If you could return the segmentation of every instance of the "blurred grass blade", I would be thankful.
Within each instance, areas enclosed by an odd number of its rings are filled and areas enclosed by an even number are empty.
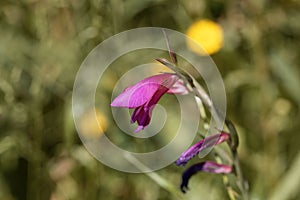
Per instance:
[[[161,176],[155,172],[147,172],[145,174],[158,184],[158,185],[171,193],[172,195],[178,199],[184,199],[184,198],[181,192],[180,194],[179,188],[176,187]],[[151,171],[151,169],[150,169],[142,163],[136,158],[130,154],[126,154],[124,155],[127,160],[133,164],[142,171]]]
[[[273,193],[269,199],[272,200],[286,200],[295,198],[295,195],[299,192],[300,184],[300,175],[299,171],[300,167],[300,151],[299,151],[296,158],[295,159],[290,168],[289,171],[286,172],[285,175],[279,183],[275,188]]]
[[[294,69],[287,61],[285,57],[279,53],[273,53],[271,56],[271,65],[270,65],[272,70],[282,81],[282,83],[285,88],[295,100],[298,104],[300,107],[300,96],[299,89],[300,81],[299,76],[299,72]]]

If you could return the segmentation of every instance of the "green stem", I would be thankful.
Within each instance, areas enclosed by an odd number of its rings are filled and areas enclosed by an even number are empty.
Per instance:
[[[231,200],[236,200],[237,193],[234,190],[231,186],[227,175],[223,174],[222,181],[223,179],[223,184],[225,185],[228,195],[230,199]],[[219,154],[216,151],[215,156],[215,158],[217,162],[222,164],[223,163],[221,158]]]
[[[248,184],[243,175],[240,164],[240,161],[239,161],[237,152],[233,152],[233,161],[234,169],[236,174],[237,180],[237,185],[239,188],[241,192],[243,199],[243,200],[247,200],[249,199],[248,192]]]
[[[188,74],[180,68],[171,63],[165,59],[158,58],[157,61],[158,61],[172,70],[181,78],[186,86],[189,90],[189,91],[194,93],[196,97],[199,97],[202,102],[208,109],[215,121],[221,123],[224,116],[219,116],[224,113],[218,113],[209,96],[200,84],[195,80]],[[233,164],[235,172],[237,179],[237,184],[243,197],[243,199],[248,200],[248,185],[246,180],[244,179],[241,168],[237,153],[237,149],[239,142],[238,135],[236,130],[234,126],[230,121],[226,119],[226,125],[229,130],[231,135],[229,145],[232,152],[233,158]],[[226,187],[230,190],[227,190],[230,197],[234,196],[232,192],[231,187]],[[206,116],[205,114],[201,116]],[[200,111],[203,112],[203,110]]]
[[[248,184],[244,177],[241,169],[240,162],[238,156],[237,150],[239,143],[239,139],[237,131],[235,127],[231,121],[227,119],[226,120],[226,125],[230,133],[230,139],[229,143],[230,149],[232,153],[233,159],[233,164],[235,172],[237,179],[237,185],[239,188],[242,194],[244,200],[247,200],[248,198]]]
[[[239,140],[237,132],[234,126],[230,121],[226,119],[226,125],[230,131],[231,136],[230,147],[233,157],[233,164],[236,174],[237,180],[237,184],[241,192],[242,196],[244,200],[248,200],[249,199],[248,194],[248,184],[246,180],[244,179],[240,164],[239,157],[238,159],[237,149],[239,142]],[[193,88],[195,95],[199,97],[209,109],[212,115],[215,119],[215,120],[219,120],[221,118],[220,117],[216,111],[211,100],[208,96],[204,89],[201,87],[199,83],[195,81],[195,84]],[[226,182],[224,183],[227,189],[229,195],[232,200],[233,196],[235,199],[232,188],[227,186]]]

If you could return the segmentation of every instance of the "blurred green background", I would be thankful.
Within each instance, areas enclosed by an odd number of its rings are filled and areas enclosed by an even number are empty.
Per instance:
[[[250,187],[250,199],[300,199],[300,133],[300,89],[300,22],[300,2],[296,0],[276,1],[258,0],[254,1],[188,0],[83,0],[1,0],[0,5],[0,192],[0,199],[26,199],[30,200],[47,199],[55,200],[72,199],[140,199],[147,200],[176,198],[156,181],[144,174],[129,174],[116,171],[105,166],[92,157],[83,146],[74,127],[71,109],[72,88],[76,73],[81,63],[90,51],[103,40],[119,32],[137,27],[152,26],[170,28],[184,33],[194,21],[204,18],[211,19],[222,26],[224,33],[224,47],[212,56],[224,79],[228,103],[228,117],[237,125],[241,140],[239,151],[243,170]],[[183,197],[186,199],[229,199],[220,176],[208,174],[197,174],[191,181],[190,186],[191,190]],[[166,179],[177,187],[180,183],[180,177],[183,169],[172,165],[156,172],[158,176]],[[113,85],[107,82],[107,89],[112,89]],[[113,124],[107,124],[109,131]]]

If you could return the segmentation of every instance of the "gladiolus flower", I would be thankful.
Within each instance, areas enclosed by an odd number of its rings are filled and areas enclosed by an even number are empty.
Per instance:
[[[183,82],[177,75],[168,73],[164,73],[149,77],[140,81],[132,86],[127,87],[120,95],[115,98],[111,104],[112,107],[123,107],[131,109],[135,109],[132,115],[131,120],[132,123],[137,122],[138,127],[134,132],[139,132],[149,125],[151,119],[152,111],[155,105],[165,93],[176,94],[187,94],[188,92]]]
[[[183,166],[191,159],[201,151],[205,149],[221,143],[229,139],[230,135],[231,134],[224,132],[219,133],[221,134],[216,134],[208,137],[202,140],[201,140],[195,144],[187,150],[181,154],[177,161],[176,160],[176,165],[183,165]]]
[[[232,172],[232,167],[227,165],[215,163],[216,162],[207,161],[205,162],[198,163],[194,165],[193,165],[186,170],[183,174],[182,177],[182,181],[180,187],[181,191],[186,194],[186,190],[189,189],[188,186],[189,179],[195,174],[200,171],[211,173],[221,174],[219,173],[227,174]]]

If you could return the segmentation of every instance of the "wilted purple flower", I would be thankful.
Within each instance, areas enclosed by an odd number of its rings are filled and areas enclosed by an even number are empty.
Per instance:
[[[139,132],[140,131],[149,125],[151,118],[152,111],[155,105],[159,100],[165,93],[178,94],[184,94],[189,93],[184,85],[182,80],[179,79],[177,75],[168,73],[164,73],[149,77],[140,81],[132,86],[127,87],[120,95],[115,98],[111,104],[111,106],[116,107],[123,107],[131,109],[135,109],[132,115],[131,120],[132,123],[137,122],[139,127],[134,132]]]
[[[181,154],[177,161],[176,160],[176,165],[183,165],[183,166],[191,159],[201,151],[205,149],[221,143],[229,139],[230,135],[231,134],[224,132],[219,133],[221,134],[216,134],[208,137],[198,142]]]
[[[195,174],[200,171],[211,173],[217,173],[215,174],[225,173],[223,174],[231,173],[232,171],[232,167],[227,165],[221,164],[216,163],[211,161],[205,161],[207,162],[203,162],[195,164],[190,167],[183,173],[182,177],[182,181],[180,187],[181,190],[184,194],[188,188],[189,190],[188,185],[189,179]]]

